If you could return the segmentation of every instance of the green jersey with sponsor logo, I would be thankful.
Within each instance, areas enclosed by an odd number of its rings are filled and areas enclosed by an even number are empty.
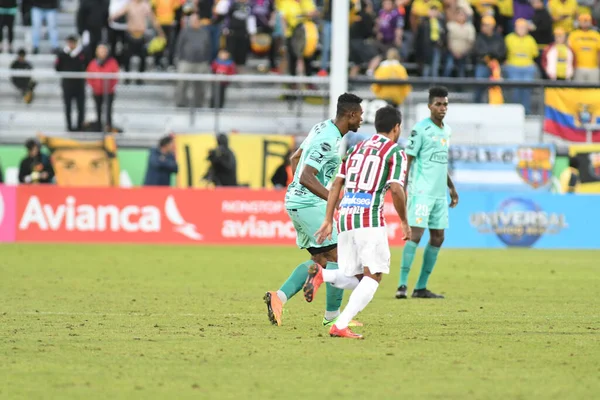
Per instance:
[[[323,186],[327,186],[336,173],[340,162],[339,147],[342,136],[339,130],[331,119],[313,126],[308,136],[301,145],[302,153],[301,158],[296,169],[293,181],[288,187],[285,199],[285,204],[287,209],[297,209],[326,204],[326,200],[322,199],[310,192],[307,188],[300,184],[300,177],[305,166],[310,166],[315,168],[318,172],[316,177]]]
[[[414,157],[409,173],[408,186],[408,195],[423,195],[438,198],[446,198],[447,192],[448,158],[448,153],[451,134],[451,128],[445,123],[442,129],[434,123],[430,118],[426,118],[415,125],[412,130],[405,150],[406,154]]]

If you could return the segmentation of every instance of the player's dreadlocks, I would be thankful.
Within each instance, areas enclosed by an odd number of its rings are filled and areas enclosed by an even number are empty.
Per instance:
[[[441,97],[441,98],[448,97],[448,90],[446,87],[440,86],[434,86],[429,89],[429,104],[433,104],[433,99]]]
[[[360,105],[363,99],[356,95],[349,93],[344,93],[338,97],[337,108],[337,117],[342,117],[347,114],[353,111],[356,111],[357,107],[360,108]]]

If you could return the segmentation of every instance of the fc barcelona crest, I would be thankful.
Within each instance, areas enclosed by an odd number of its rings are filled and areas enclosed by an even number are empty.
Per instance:
[[[529,146],[522,146],[517,149],[517,162],[516,169],[518,174],[525,183],[536,189],[544,186],[550,183],[552,179],[552,170],[554,163],[555,154],[551,147]]]

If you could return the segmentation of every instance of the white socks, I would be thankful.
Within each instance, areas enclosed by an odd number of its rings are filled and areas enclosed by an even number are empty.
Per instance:
[[[285,294],[285,293],[280,290],[278,290],[277,293],[278,298],[282,301],[282,304],[285,304],[287,301],[288,300],[286,295]]]
[[[369,277],[364,277],[350,296],[348,303],[336,322],[335,324],[338,329],[342,329],[346,328],[351,320],[368,305],[373,298],[379,284],[377,281]]]
[[[359,280],[355,277],[349,277],[344,275],[342,271],[338,269],[332,270],[322,269],[323,278],[324,282],[331,283],[334,287],[346,290],[353,290],[359,285]]]

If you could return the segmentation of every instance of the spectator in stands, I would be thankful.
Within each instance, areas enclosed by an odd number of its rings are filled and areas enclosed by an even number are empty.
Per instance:
[[[12,54],[13,50],[12,46],[14,38],[14,27],[15,19],[17,12],[17,0],[0,0],[0,53],[4,52],[3,51],[4,40],[4,29],[6,28],[7,32],[8,46],[8,52]]]
[[[174,26],[176,23],[176,17],[181,6],[181,0],[151,0],[155,16],[162,29],[165,38],[167,42],[166,49],[168,55],[167,66],[174,66],[174,45],[177,39],[174,34]],[[154,56],[154,64],[156,68],[161,69],[164,67],[162,63],[164,55],[164,50],[157,52]]]
[[[498,16],[497,14],[499,28],[501,29],[503,34],[505,35],[512,32],[514,28],[513,19],[514,15],[514,11],[513,0],[497,0]]]
[[[215,75],[236,75],[236,66],[227,50],[223,49],[219,51],[217,59],[213,61],[211,66],[212,70]],[[230,82],[220,82],[212,85],[212,91],[211,106],[214,108],[223,108],[226,100],[226,89]]]
[[[126,41],[125,39],[125,35],[127,28],[127,23],[126,18],[124,15],[113,20],[109,19],[108,25],[109,29],[108,33],[109,47],[111,51],[111,55],[117,60],[120,66],[124,66],[124,57]],[[109,16],[115,14],[126,7],[130,0],[110,0],[109,11]]]
[[[422,76],[427,77],[438,77],[439,73],[442,55],[445,49],[446,37],[446,26],[441,16],[440,11],[437,5],[432,4],[429,13],[428,18],[424,18],[419,24],[415,41],[415,52],[416,60],[419,65]]]
[[[587,14],[583,14],[579,16],[579,28],[574,31],[569,35],[568,44],[573,51],[575,56],[575,69],[574,80],[577,82],[594,83],[600,83],[600,33],[590,28],[592,25],[591,16]]]
[[[493,61],[500,63],[505,59],[506,53],[506,48],[504,38],[495,31],[495,21],[493,17],[489,16],[484,16],[481,21],[481,32],[477,35],[474,53],[476,59],[475,74],[475,78],[484,79],[489,79],[491,76],[491,71],[488,64]],[[483,99],[484,87],[478,87],[475,91],[475,103],[481,103]]]
[[[129,73],[131,58],[137,55],[140,59],[139,73],[145,72],[146,68],[146,59],[147,55],[145,33],[150,20],[159,37],[165,38],[165,35],[160,25],[154,15],[148,3],[144,0],[131,0],[124,8],[111,15],[109,20],[114,21],[122,16],[126,16],[127,23],[125,62],[125,70]],[[135,82],[139,85],[143,84],[143,80],[139,79]],[[129,80],[124,82],[128,84]]]
[[[210,64],[212,52],[210,32],[206,22],[203,23],[198,16],[195,14],[190,17],[188,26],[181,32],[176,45],[176,57],[178,61],[177,67],[179,73],[186,74],[209,74],[211,70]],[[201,81],[190,82],[182,80],[177,83],[175,99],[177,107],[189,107],[187,94],[189,85],[193,87],[193,107],[202,107],[204,103],[206,83]]]
[[[51,183],[54,176],[54,171],[51,164],[50,158],[45,154],[41,152],[41,145],[36,139],[29,139],[24,143],[28,153],[26,157],[22,159],[19,169],[19,183],[24,184]]]
[[[539,54],[537,44],[533,38],[528,32],[528,22],[523,19],[518,19],[515,23],[515,32],[506,36],[507,60],[504,68],[506,75],[509,80],[531,81],[535,80],[536,68],[535,60]],[[532,89],[526,88],[513,88],[513,102],[523,104],[527,115],[531,114],[531,95]]]
[[[82,131],[83,125],[85,118],[85,80],[80,78],[75,79],[71,78],[62,78],[63,101],[64,101],[67,126],[68,131]],[[74,35],[70,35],[66,41],[66,46],[59,54],[56,59],[55,68],[57,72],[85,72],[87,63],[81,44],[78,44],[78,38]],[[77,125],[72,125],[72,103],[75,99],[78,113]]]
[[[20,4],[21,16],[21,22],[24,29],[25,43],[26,51],[33,52],[32,33],[32,21],[31,14],[32,4],[32,0],[21,0]]]
[[[530,24],[531,35],[538,45],[539,54],[541,55],[549,45],[554,41],[552,16],[544,5],[543,0],[532,0],[531,2],[534,9],[534,13],[533,18]],[[547,80],[547,76],[545,70],[542,66],[542,56],[536,58],[536,63],[540,69],[543,78]]]
[[[513,0],[513,10],[514,10],[512,22],[512,26],[516,25],[516,20],[523,19],[527,21],[531,21],[534,15],[534,10],[529,0]],[[559,1],[561,0],[556,0]]]
[[[380,48],[382,54],[386,54],[388,49],[393,48],[401,48],[402,44],[402,39],[404,24],[405,23],[404,18],[400,13],[398,9],[394,4],[392,0],[383,0],[381,10],[379,11],[376,23],[377,34],[377,38]]]
[[[374,76],[375,79],[407,79],[408,75],[406,69],[400,62],[400,56],[398,50],[395,48],[390,48],[387,52],[386,59],[379,65],[375,71]],[[376,98],[384,100],[393,105],[398,106],[403,103],[406,98],[410,93],[412,89],[410,85],[406,84],[402,85],[386,85],[372,84],[371,89]]]
[[[432,5],[437,6],[438,10],[444,9],[440,0],[413,0],[411,7],[410,14],[410,25],[412,32],[416,35],[418,27],[421,21],[429,17],[430,10]]]
[[[92,89],[94,102],[96,107],[97,121],[96,130],[103,132],[110,132],[112,129],[112,113],[115,91],[118,81],[116,78],[105,79],[101,78],[88,78],[87,83]],[[114,74],[119,72],[119,66],[116,60],[112,57],[110,57],[107,45],[99,44],[96,50],[96,57],[89,64],[87,68],[87,72],[92,73],[110,73]],[[103,117],[103,105],[106,105],[106,121]]]
[[[208,171],[204,178],[216,186],[237,186],[237,166],[235,154],[232,151],[228,146],[228,137],[224,134],[218,134],[217,139],[218,147],[209,151],[207,159],[210,163],[210,166]]]
[[[178,166],[175,157],[175,143],[173,137],[169,135],[164,137],[159,140],[158,147],[151,149],[148,161],[147,169],[144,181],[144,186],[170,186],[171,182],[171,178],[173,174],[177,174],[178,170]]]
[[[555,41],[546,48],[542,56],[542,65],[548,78],[552,80],[571,80],[574,74],[575,66],[575,57],[573,52],[566,42],[566,33],[563,28],[555,28],[554,33]]]
[[[553,28],[560,28],[564,29],[567,34],[573,30],[574,26],[574,19],[577,13],[578,6],[577,4],[577,0],[548,0],[548,8],[554,22]]]
[[[271,182],[276,189],[280,189],[285,188],[293,181],[293,176],[290,159],[293,152],[289,151],[284,157],[284,162],[277,168],[275,172],[271,178]]]
[[[323,0],[323,8],[321,18],[321,35],[320,39],[322,44],[321,51],[321,68],[318,73],[319,76],[327,76],[330,65],[331,48],[332,40],[332,0]]]
[[[32,93],[37,83],[30,77],[13,77],[12,80],[13,85],[20,91],[23,97],[24,102],[28,104],[32,102],[34,93]],[[19,49],[17,57],[13,62],[10,67],[11,70],[32,70],[33,68],[31,64],[26,60],[26,51],[23,49]]]
[[[216,4],[217,22],[227,18],[227,27],[225,31],[226,43],[226,47],[239,70],[245,66],[250,48],[250,36],[256,35],[256,18],[252,13],[252,7],[248,0],[221,0]]]
[[[457,11],[456,21],[451,21],[447,23],[448,35],[447,33],[448,52],[444,72],[444,77],[450,77],[455,66],[458,71],[458,76],[462,78],[466,77],[466,63],[472,51],[475,42],[476,36],[475,28],[471,22],[467,21],[467,14],[462,8]]]
[[[33,46],[33,53],[38,55],[43,22],[45,20],[52,48],[55,53],[59,53],[59,44],[57,24],[58,4],[58,0],[31,0],[32,7],[31,10],[31,16],[33,28],[32,34]]]
[[[318,12],[313,0],[280,0],[278,4],[278,8],[281,13],[285,23],[286,53],[287,51],[289,73],[293,76],[297,76],[297,70],[298,58],[293,49],[291,37],[296,27],[303,22],[318,17]],[[307,76],[313,75],[313,71],[311,63],[312,58],[303,58],[304,70],[304,74]]]
[[[87,60],[92,60],[96,53],[96,48],[102,40],[103,36],[108,24],[109,0],[81,0],[79,6],[76,19],[78,33],[82,39]]]
[[[271,38],[271,44],[268,55],[270,71],[274,73],[277,72],[277,62],[276,64],[277,51],[279,47],[273,34],[276,20],[276,13],[274,0],[252,0],[252,12],[256,21],[257,33],[269,35]]]
[[[350,51],[349,58],[353,65],[350,69],[349,76],[356,77],[360,71],[366,69],[367,75],[372,76],[376,68],[381,61],[381,57],[379,53],[378,45],[374,34],[375,22],[375,16],[370,7],[361,8],[357,11],[355,20],[351,23],[349,36],[350,44]]]
[[[209,22],[209,30],[211,34],[211,49],[212,47],[211,61],[216,59],[220,47],[220,42],[222,31],[222,24],[217,21],[217,15],[214,13],[215,9],[215,3],[219,0],[192,0],[196,6],[196,11],[202,22]]]

